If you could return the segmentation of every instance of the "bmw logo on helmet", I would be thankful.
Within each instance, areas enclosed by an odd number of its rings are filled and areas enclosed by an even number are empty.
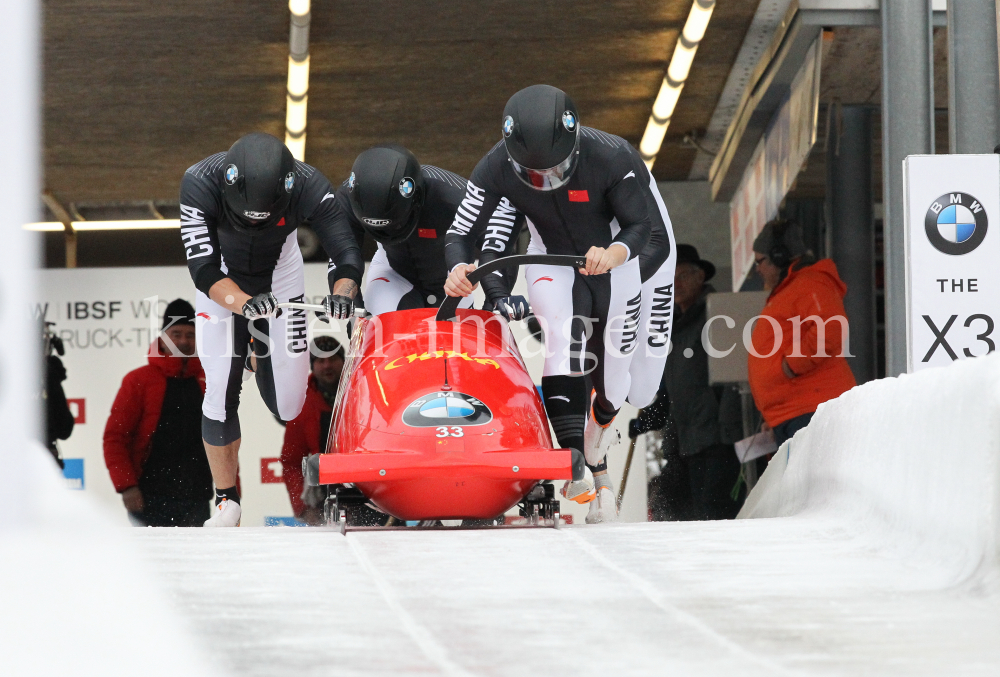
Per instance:
[[[404,198],[408,198],[412,196],[414,192],[415,186],[413,179],[409,177],[404,177],[399,183],[398,189],[400,193]]]
[[[575,114],[571,111],[568,110],[563,113],[562,118],[562,122],[565,129],[570,132],[574,132],[577,127],[577,120]]]
[[[925,216],[925,232],[932,246],[944,254],[955,256],[970,253],[984,242],[988,227],[988,220],[986,212],[981,203],[974,196],[961,192],[943,194],[932,202]]]
[[[294,186],[295,180],[295,174],[291,172],[286,175],[284,182],[284,186],[287,193],[292,192]]]
[[[348,180],[349,191],[353,191],[356,185],[356,179],[355,174],[356,173],[352,172]]]
[[[228,185],[233,185],[237,180],[239,176],[239,172],[237,167],[233,164],[229,164],[226,168],[225,173],[225,180]]]
[[[505,138],[510,136],[513,130],[514,122],[513,117],[509,115],[504,118],[502,130]]]

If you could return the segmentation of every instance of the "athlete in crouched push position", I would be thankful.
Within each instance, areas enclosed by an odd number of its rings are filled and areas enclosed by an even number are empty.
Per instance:
[[[203,405],[202,434],[216,489],[216,510],[205,526],[239,526],[241,510],[236,484],[241,437],[238,408],[244,370],[252,349],[258,388],[270,412],[284,421],[297,417],[305,400],[309,367],[306,316],[303,310],[281,311],[277,303],[304,301],[304,267],[295,228],[308,223],[337,267],[328,277],[332,293],[324,299],[322,319],[350,317],[363,270],[362,256],[350,230],[336,223],[332,185],[312,166],[294,160],[286,146],[273,136],[256,132],[240,138],[228,151],[212,155],[185,171],[180,194],[182,238],[191,275],[196,287],[196,329],[200,358],[207,378]]]
[[[587,522],[617,521],[615,494],[607,470],[607,452],[619,437],[609,426],[626,399],[640,409],[654,400],[669,348],[675,254],[669,217],[653,179],[637,151],[622,138],[580,125],[576,106],[564,92],[548,85],[536,85],[517,92],[507,103],[502,121],[502,140],[478,163],[468,183],[466,196],[446,239],[446,255],[450,271],[445,293],[465,297],[475,289],[466,276],[476,255],[468,235],[488,220],[499,204],[524,212],[532,236],[528,252],[586,256],[586,267],[578,270],[550,265],[528,265],[526,272],[531,307],[542,325],[547,350],[541,385],[547,413],[562,447],[582,449],[594,479],[566,483],[562,495],[579,503],[591,502]],[[514,310],[507,319],[520,319],[528,310],[521,297],[503,298],[508,293],[488,275],[482,282],[487,297]],[[480,265],[498,256],[488,233],[479,254]],[[589,373],[595,390],[588,394],[585,377]]]
[[[375,315],[397,310],[436,307],[443,302],[447,270],[444,258],[445,236],[465,195],[466,180],[454,173],[431,165],[421,165],[412,153],[399,145],[381,145],[365,151],[356,158],[349,178],[337,191],[334,207],[338,221],[352,230],[360,248],[366,232],[377,242],[377,250],[370,265],[363,295],[366,310]],[[512,226],[524,217],[513,212],[497,216],[508,220]],[[471,295],[459,307],[472,307]]]

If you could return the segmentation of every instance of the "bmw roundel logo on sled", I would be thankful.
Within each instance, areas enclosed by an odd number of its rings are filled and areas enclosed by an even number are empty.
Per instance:
[[[415,184],[412,178],[408,177],[405,177],[400,180],[398,188],[400,193],[404,198],[408,198],[412,196],[414,192]]]
[[[988,222],[987,215],[981,203],[969,194],[958,192],[943,195],[936,199],[929,207],[925,217],[925,232],[932,246],[943,253],[950,255],[962,255],[972,252],[983,242],[987,234]]]
[[[504,118],[502,130],[505,138],[510,136],[513,130],[514,122],[513,117],[509,115]]]
[[[295,177],[294,173],[289,172],[286,176],[284,182],[284,186],[287,193],[291,193],[293,189],[295,181]]]
[[[562,121],[563,125],[567,131],[572,132],[577,128],[577,122],[575,114],[571,111],[568,110],[563,113],[562,117]]]
[[[234,185],[237,180],[239,175],[238,168],[233,164],[229,164],[226,168],[224,176],[225,180],[228,185]]]
[[[402,418],[404,424],[412,427],[461,426],[471,426],[482,425],[492,420],[492,413],[486,405],[479,400],[466,394],[452,391],[427,394],[417,399],[404,410]]]

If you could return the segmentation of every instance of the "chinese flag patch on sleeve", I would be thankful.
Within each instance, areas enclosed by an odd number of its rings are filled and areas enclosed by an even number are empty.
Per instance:
[[[418,236],[422,238],[429,238],[436,239],[437,235],[436,230],[431,228],[418,228]]]
[[[589,196],[587,190],[568,190],[568,198],[570,202],[589,202]]]

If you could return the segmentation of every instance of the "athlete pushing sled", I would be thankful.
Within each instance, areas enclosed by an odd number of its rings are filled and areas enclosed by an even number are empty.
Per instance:
[[[532,239],[527,252],[586,256],[587,266],[579,270],[545,265],[529,265],[526,272],[531,305],[545,332],[546,357],[542,381],[545,407],[561,447],[582,449],[597,488],[585,481],[572,481],[563,489],[565,498],[591,504],[587,522],[617,521],[617,505],[607,469],[606,454],[618,437],[609,427],[625,400],[640,408],[653,401],[665,364],[669,343],[675,255],[670,219],[651,175],[639,155],[624,139],[580,125],[576,106],[563,91],[543,84],[518,91],[507,103],[501,123],[502,140],[478,163],[467,184],[467,194],[446,237],[445,253],[451,271],[445,289],[450,296],[467,296],[475,289],[466,276],[477,254],[481,264],[497,258],[504,243],[518,234],[493,218],[496,211],[519,211],[525,215]],[[529,309],[521,297],[509,297],[494,275],[483,278],[484,293],[499,307],[515,308],[507,319],[521,319]],[[481,251],[474,250],[472,235],[490,223]],[[594,386],[594,393],[587,393],[585,375],[589,373]]]
[[[257,386],[269,410],[284,421],[298,416],[305,399],[309,364],[305,310],[279,311],[278,304],[304,301],[304,264],[297,244],[296,227],[307,224],[315,231],[333,263],[329,277],[331,294],[325,298],[320,318],[349,319],[364,268],[361,253],[349,228],[335,220],[334,192],[328,180],[312,166],[294,160],[286,146],[271,135],[256,133],[243,136],[226,152],[214,154],[185,171],[181,188],[181,236],[185,247],[189,270],[196,287],[196,327],[199,355],[206,374],[206,389],[203,407],[202,434],[216,489],[216,510],[205,526],[239,526],[242,511],[236,484],[241,434],[238,413],[239,397],[252,339]]]

